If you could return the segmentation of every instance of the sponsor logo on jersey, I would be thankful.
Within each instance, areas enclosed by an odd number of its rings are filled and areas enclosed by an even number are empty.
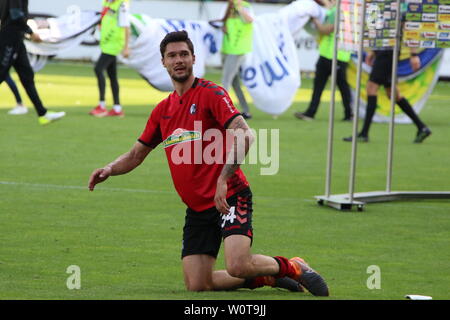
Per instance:
[[[201,139],[201,133],[198,131],[190,131],[185,129],[179,128],[175,130],[174,130],[172,134],[165,139],[163,143],[165,149],[166,148],[180,143],[199,140]]]
[[[223,99],[227,106],[230,112],[233,113],[234,111],[231,104],[228,100],[227,97],[223,97]]]

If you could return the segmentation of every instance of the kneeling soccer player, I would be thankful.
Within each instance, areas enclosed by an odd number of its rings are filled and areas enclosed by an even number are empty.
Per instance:
[[[89,190],[93,190],[96,184],[105,181],[108,177],[127,173],[140,165],[149,153],[160,143],[164,145],[174,185],[182,200],[187,206],[183,236],[182,260],[185,283],[188,290],[193,291],[216,290],[227,290],[239,288],[256,288],[266,285],[285,288],[294,291],[301,291],[305,288],[313,294],[320,296],[328,296],[328,288],[323,278],[302,259],[297,257],[290,259],[280,256],[272,257],[250,253],[252,239],[252,194],[247,181],[239,165],[244,159],[254,138],[246,122],[234,106],[226,91],[212,82],[194,77],[192,70],[195,59],[193,44],[185,31],[167,33],[160,45],[163,65],[171,77],[175,90],[153,110],[142,134],[131,150],[104,167],[96,170],[90,175]],[[195,145],[207,130],[220,131],[223,135],[223,162],[195,161]],[[224,243],[226,270],[213,271],[222,238]],[[239,130],[246,132],[245,139],[231,139],[232,145],[228,153],[225,146],[226,132],[235,132]],[[191,147],[190,161],[180,161],[178,152],[181,147],[185,150]],[[200,146],[200,156],[208,145],[208,141],[201,141]],[[246,150],[240,153],[234,150]]]

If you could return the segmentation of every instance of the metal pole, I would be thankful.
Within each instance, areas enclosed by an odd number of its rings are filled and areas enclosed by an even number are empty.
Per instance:
[[[352,142],[351,161],[350,173],[349,190],[349,199],[351,204],[353,202],[355,181],[356,157],[357,148],[358,120],[359,116],[360,98],[360,91],[362,68],[362,62],[364,30],[366,7],[366,0],[362,0],[362,6],[360,10],[361,14],[361,23],[359,33],[358,61],[357,70],[356,88],[355,101],[355,106],[353,124]]]
[[[331,83],[331,97],[329,115],[329,125],[328,136],[327,157],[326,180],[325,192],[325,196],[329,198],[331,191],[332,164],[333,156],[333,149],[334,127],[335,100],[336,85],[337,63],[338,48],[339,32],[340,14],[341,0],[337,0],[336,7],[336,11],[334,25],[334,48],[332,64]]]
[[[390,110],[391,114],[389,128],[389,141],[388,146],[387,169],[386,192],[391,192],[392,178],[393,157],[394,145],[394,138],[395,116],[395,112],[397,84],[398,57],[399,55],[401,35],[401,19],[400,0],[396,0],[397,5],[396,12],[396,26],[395,43],[393,55],[392,75],[391,79]]]

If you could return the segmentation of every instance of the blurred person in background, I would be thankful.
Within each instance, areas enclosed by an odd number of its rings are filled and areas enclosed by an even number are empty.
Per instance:
[[[314,119],[320,103],[321,96],[326,85],[329,77],[332,71],[332,61],[334,54],[334,49],[335,37],[334,26],[336,11],[336,0],[320,0],[328,10],[323,24],[317,19],[313,19],[313,22],[320,35],[319,46],[319,57],[316,66],[312,97],[308,109],[303,112],[297,112],[294,114],[296,118],[309,121]],[[344,108],[344,121],[349,121],[352,119],[351,96],[351,91],[347,81],[346,71],[351,57],[351,52],[343,50],[338,50],[337,57],[337,67],[336,82],[341,94],[342,101]]]
[[[370,51],[366,57],[366,62],[372,69],[366,86],[367,98],[367,105],[363,128],[357,136],[357,141],[364,142],[369,142],[369,131],[377,106],[377,98],[379,87],[383,85],[389,100],[391,96],[391,85],[394,50],[391,48],[387,50],[378,50]],[[416,126],[418,131],[413,142],[420,143],[432,133],[430,129],[424,124],[416,113],[407,99],[401,94],[397,86],[395,95],[396,103],[400,108],[413,122]],[[411,48],[410,64],[413,71],[419,70],[421,65],[420,56]],[[352,142],[352,136],[343,138],[343,141]]]
[[[65,112],[52,112],[47,110],[43,105],[36,89],[34,78],[34,72],[30,64],[27,54],[26,48],[23,41],[25,35],[35,42],[41,42],[39,35],[32,30],[27,24],[28,16],[28,0],[0,0],[0,7],[0,84],[8,78],[11,66],[16,70],[20,80],[36,110],[38,116],[38,120],[41,125],[46,125],[65,116]]]
[[[246,120],[252,117],[250,113],[248,104],[246,100],[240,84],[239,74],[241,66],[244,61],[246,54],[252,51],[253,45],[253,25],[254,15],[250,3],[242,0],[229,0],[227,9],[225,15],[222,20],[224,34],[222,44],[223,67],[222,84],[227,91],[233,87],[242,109],[242,115]]]
[[[122,54],[126,59],[130,53],[129,45],[130,31],[129,8],[129,0],[103,0],[103,7],[101,15],[100,32],[100,44],[101,54],[95,66],[94,70],[97,78],[99,93],[99,102],[97,106],[88,113],[96,117],[107,117],[109,116],[122,117],[125,116],[120,103],[119,89],[120,91],[117,73],[117,55]],[[106,86],[104,73],[106,71],[110,80],[110,84],[114,103],[112,109],[108,111],[106,108],[105,95],[105,88]]]

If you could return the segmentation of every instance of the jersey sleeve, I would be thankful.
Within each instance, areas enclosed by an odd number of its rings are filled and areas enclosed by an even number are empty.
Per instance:
[[[152,112],[141,135],[138,139],[139,142],[151,148],[156,148],[162,141],[162,136],[160,126],[160,105],[158,105]]]
[[[233,119],[238,116],[241,115],[239,111],[234,106],[232,101],[227,92],[223,89],[219,87],[212,92],[211,97],[213,101],[209,106],[211,114],[215,118],[218,123],[226,129]]]

